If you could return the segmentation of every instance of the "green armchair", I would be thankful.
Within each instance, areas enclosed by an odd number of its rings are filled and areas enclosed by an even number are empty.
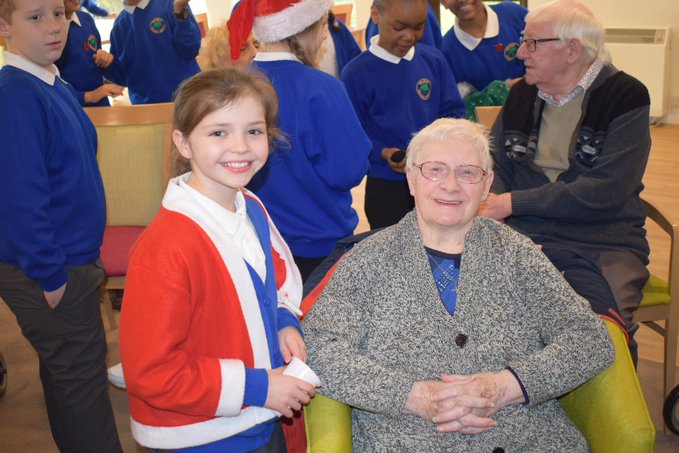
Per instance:
[[[655,428],[651,419],[627,346],[626,339],[621,329],[609,321],[605,321],[614,343],[616,351],[616,358],[611,366],[589,381],[562,398],[560,402],[565,411],[583,433],[589,443],[593,453],[652,453],[655,445]],[[352,453],[351,427],[351,410],[348,406],[318,394],[304,410],[308,453]]]

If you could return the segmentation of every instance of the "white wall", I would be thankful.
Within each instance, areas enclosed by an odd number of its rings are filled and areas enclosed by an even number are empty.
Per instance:
[[[670,114],[664,117],[663,122],[679,124],[679,0],[648,0],[644,3],[630,0],[582,0],[592,11],[606,27],[654,27],[667,26],[671,27],[670,76]],[[550,0],[528,0],[529,9],[548,2]]]
[[[208,22],[210,26],[217,25],[221,23],[226,21],[230,15],[232,9],[232,5],[236,3],[237,0],[204,0],[208,14]]]

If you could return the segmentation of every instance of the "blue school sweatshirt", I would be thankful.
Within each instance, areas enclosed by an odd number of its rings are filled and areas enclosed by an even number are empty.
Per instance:
[[[375,44],[375,39],[370,49],[349,62],[341,76],[363,127],[373,143],[370,155],[370,169],[367,176],[394,181],[405,181],[405,175],[394,172],[381,156],[382,148],[395,148],[406,149],[413,134],[437,119],[444,117],[462,117],[464,113],[464,105],[449,67],[438,50],[423,44],[416,44],[413,58],[409,60],[392,56],[398,63],[386,60],[378,56],[374,52],[387,52]]]
[[[527,11],[523,6],[510,2],[503,2],[489,7],[498,15],[499,29],[499,35],[483,39],[474,50],[470,50],[461,43],[455,34],[453,27],[444,36],[441,50],[457,81],[470,83],[475,89],[480,91],[493,81],[511,79],[523,76],[525,72],[525,67],[523,61],[516,57],[522,32],[525,27],[525,18]]]
[[[256,174],[248,187],[261,198],[279,230],[295,256],[313,258],[327,256],[339,239],[351,235],[358,222],[358,215],[352,207],[351,189],[359,184],[367,172],[370,143],[358,120],[345,90],[340,81],[319,70],[306,66],[287,53],[259,53],[252,65],[265,74],[276,89],[279,99],[279,127],[286,134],[288,143],[276,146],[263,169]],[[263,57],[274,61],[262,61]]]
[[[0,241],[0,261],[20,269],[29,277],[37,280],[43,290],[52,291],[62,286],[67,280],[66,266],[84,265],[98,258],[104,230],[106,214],[104,190],[96,158],[97,138],[95,129],[77,101],[71,86],[56,77],[53,86],[25,70],[7,64],[0,71],[0,105],[13,107],[0,109],[0,135],[3,141],[3,161],[0,167]]]
[[[116,59],[107,73],[107,78],[116,83],[128,87],[130,99],[133,104],[142,104],[168,102],[173,101],[175,92],[180,82],[201,71],[196,61],[201,43],[200,30],[192,13],[186,21],[175,19],[173,2],[169,0],[152,0],[138,4],[131,13],[124,9],[116,19],[111,34],[111,46],[110,51]]]

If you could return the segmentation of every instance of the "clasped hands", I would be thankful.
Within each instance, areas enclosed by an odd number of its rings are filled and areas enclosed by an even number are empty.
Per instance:
[[[498,425],[491,417],[499,411],[502,407],[523,402],[524,398],[518,382],[512,373],[506,370],[495,373],[490,372],[471,375],[442,375],[440,381],[421,381],[413,384],[403,412],[416,415],[435,424],[438,432],[460,432],[466,434],[478,434],[489,430]]]

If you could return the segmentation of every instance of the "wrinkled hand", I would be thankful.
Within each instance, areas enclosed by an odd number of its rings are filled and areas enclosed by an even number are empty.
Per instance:
[[[54,309],[58,306],[62,299],[65,292],[66,286],[65,282],[61,287],[53,291],[43,291],[44,297],[50,307],[50,308]]]
[[[398,148],[383,148],[381,153],[381,157],[386,161],[394,172],[402,174],[405,174],[405,168],[406,160],[405,158],[399,162],[393,162],[390,157],[396,152],[401,150]]]
[[[437,424],[437,431],[444,432],[461,432],[467,434],[476,434],[487,431],[497,424],[490,418],[507,405],[520,403],[524,401],[524,397],[518,382],[512,373],[506,370],[496,373],[481,373],[468,376],[452,375],[442,375],[441,380],[449,386],[433,394],[433,400],[439,403],[440,412],[433,417],[433,421]],[[490,405],[483,406],[478,402],[487,401]]]
[[[124,88],[118,85],[106,83],[101,86],[95,90],[88,92],[84,93],[84,99],[86,103],[96,103],[105,97],[109,96],[113,97],[117,96],[122,95]]]
[[[293,411],[300,411],[303,405],[307,405],[316,392],[313,385],[295,377],[284,375],[282,373],[285,367],[281,367],[272,370],[268,370],[269,383],[266,401],[264,406],[268,408],[280,412],[284,417],[293,418]]]
[[[511,192],[507,192],[499,195],[489,193],[486,199],[481,202],[477,211],[476,215],[490,218],[501,221],[512,215],[512,207]]]
[[[416,415],[428,421],[436,423],[435,419],[439,414],[451,412],[459,418],[471,413],[472,409],[476,408],[480,409],[489,408],[492,404],[489,400],[482,398],[463,398],[458,401],[444,397],[451,392],[450,387],[458,385],[458,381],[452,384],[441,381],[421,381],[413,384],[407,400],[403,410],[404,413]],[[472,378],[468,377],[460,382],[471,382]],[[436,397],[440,394],[444,396]],[[491,419],[490,424],[494,423]]]
[[[113,55],[99,48],[93,56],[94,61],[96,65],[100,68],[104,69],[108,67],[112,63],[114,59]]]
[[[294,356],[300,359],[305,363],[307,359],[307,348],[299,331],[294,327],[286,327],[279,332],[279,339],[280,349],[285,363],[288,363],[291,359]]]

